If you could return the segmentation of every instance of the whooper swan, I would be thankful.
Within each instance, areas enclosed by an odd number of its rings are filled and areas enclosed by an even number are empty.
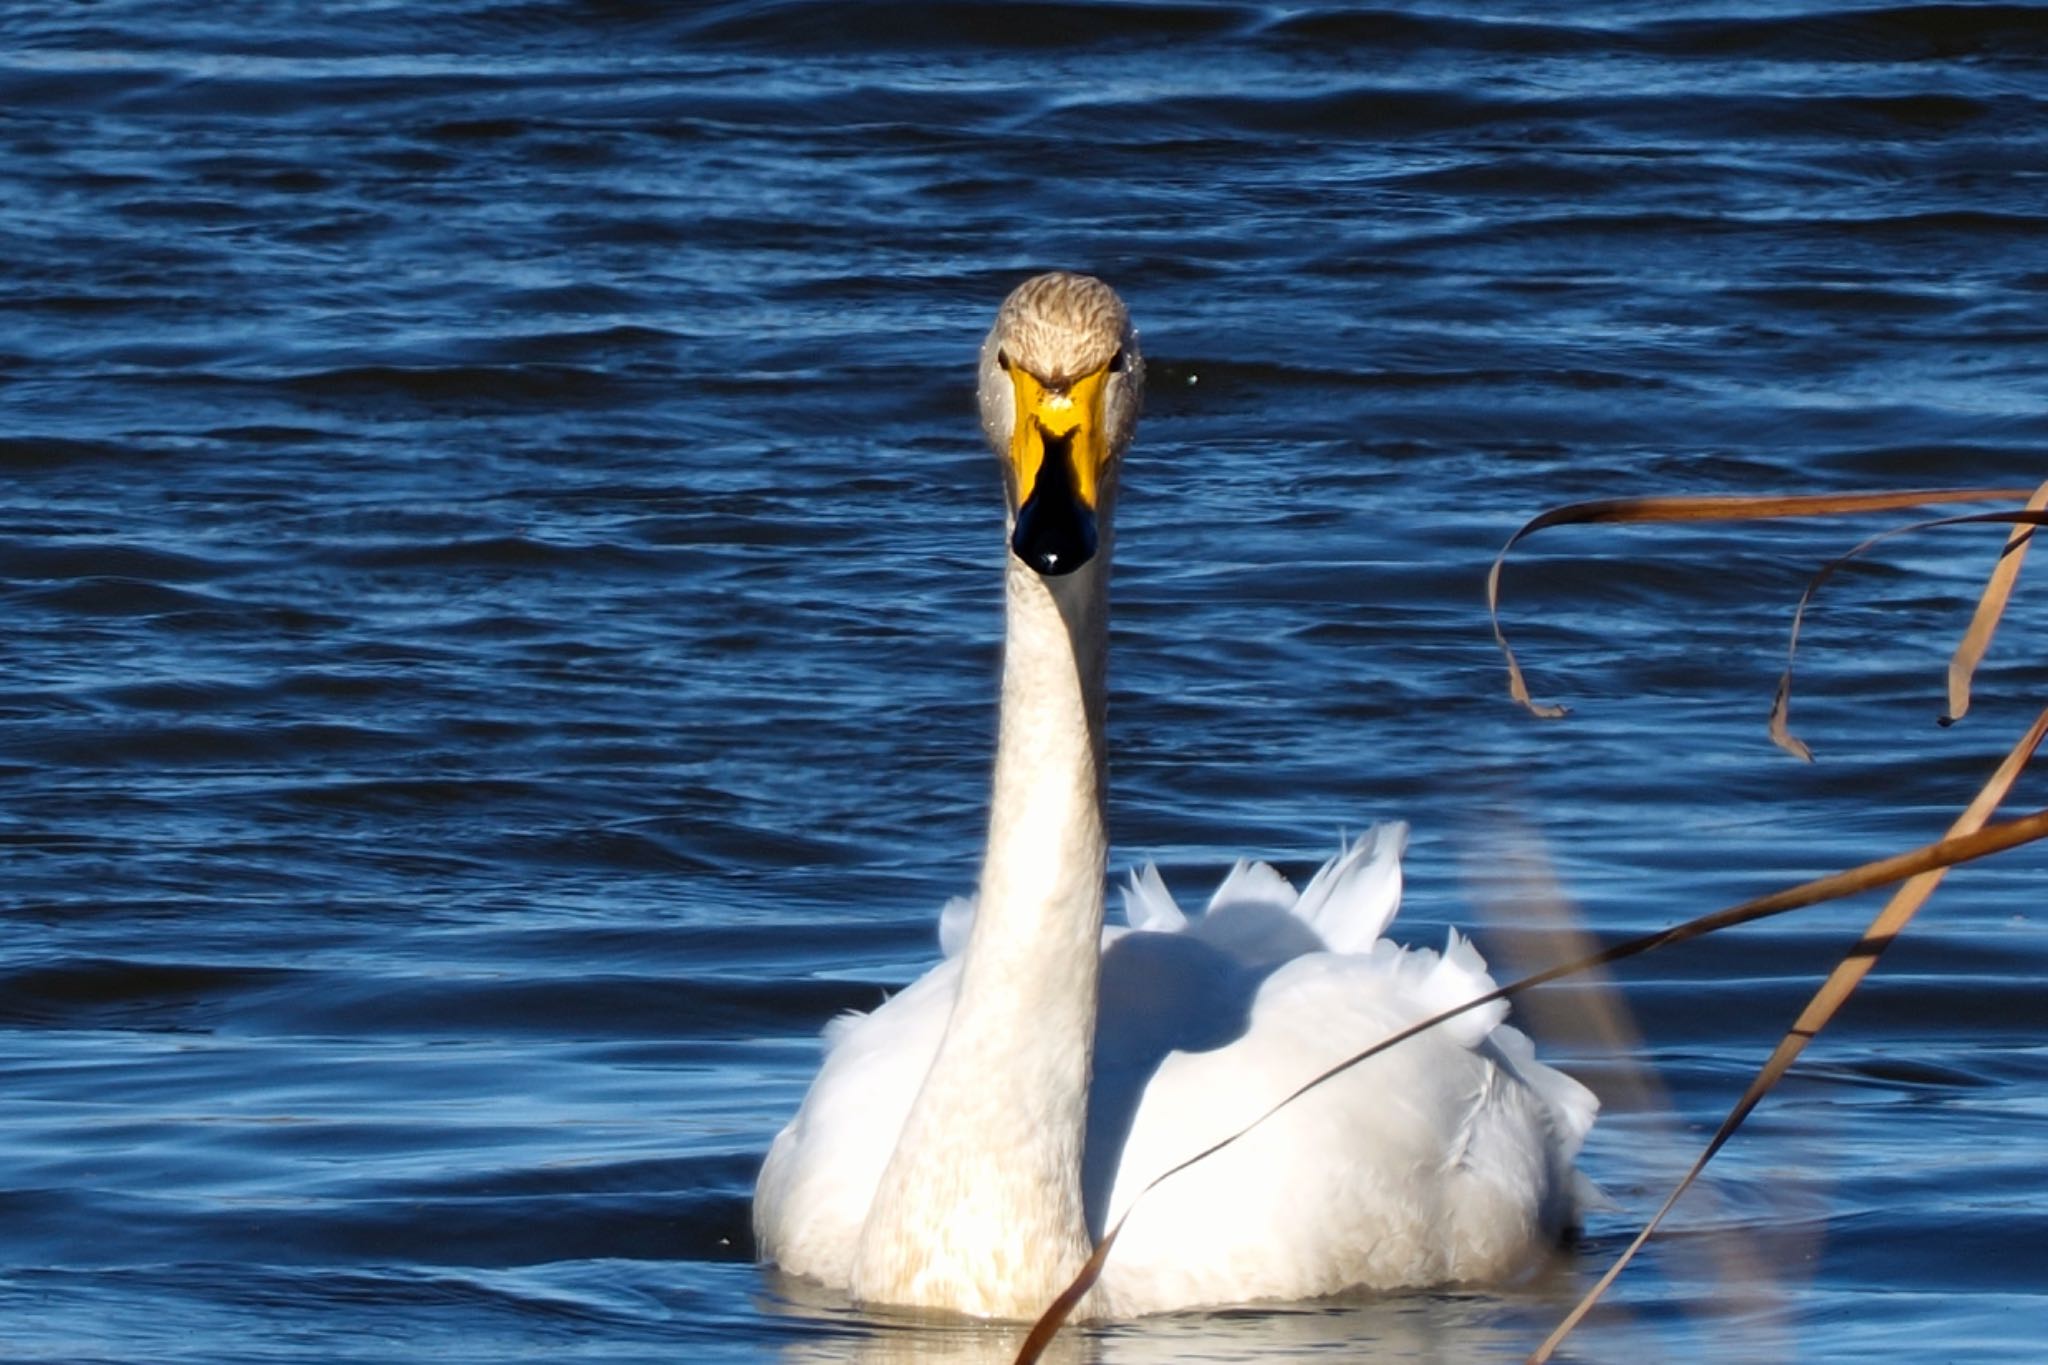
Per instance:
[[[1443,953],[1403,948],[1380,937],[1399,904],[1403,825],[1381,826],[1342,849],[1299,894],[1271,867],[1238,863],[1201,916],[1185,917],[1149,866],[1123,893],[1129,928],[1105,928],[1104,726],[1107,599],[1119,461],[1135,430],[1144,376],[1137,335],[1117,294],[1093,277],[1058,272],[1028,279],[1005,300],[980,352],[979,398],[984,430],[1002,465],[1008,500],[1005,650],[989,830],[976,902],[947,908],[944,960],[875,1011],[830,1024],[825,1061],[797,1115],[775,1140],[758,1180],[754,1213],[760,1256],[867,1302],[1007,1319],[1035,1317],[1075,1276],[1101,1232],[1154,1176],[1250,1121],[1309,1077],[1405,1025],[1493,986],[1477,950],[1453,933]],[[1082,1311],[1093,1317],[1508,1277],[1535,1262],[1574,1216],[1573,1159],[1597,1106],[1585,1087],[1538,1061],[1499,1003],[1427,1032],[1315,1089],[1239,1142],[1161,1185],[1137,1208]]]

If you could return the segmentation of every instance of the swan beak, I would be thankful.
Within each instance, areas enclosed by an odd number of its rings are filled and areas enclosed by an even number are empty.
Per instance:
[[[1012,551],[1043,577],[1069,574],[1088,562],[1096,553],[1098,498],[1108,457],[1103,408],[1109,367],[1063,384],[1046,383],[1014,364],[1008,371],[1017,403],[1009,457],[1013,486],[1020,500],[1011,540]]]

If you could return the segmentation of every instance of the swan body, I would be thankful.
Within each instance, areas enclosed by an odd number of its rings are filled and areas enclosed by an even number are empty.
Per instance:
[[[762,1258],[873,1303],[1004,1318],[1033,1318],[1072,1280],[1097,1240],[1159,1175],[1248,1124],[1309,1079],[1401,1027],[1493,988],[1477,950],[1453,933],[1442,952],[1399,947],[1382,936],[1399,905],[1405,825],[1380,826],[1342,849],[1299,893],[1269,866],[1239,863],[1200,915],[1186,916],[1149,866],[1124,889],[1125,926],[1105,927],[1104,726],[1107,590],[1117,463],[1134,430],[1144,369],[1124,305],[1101,281],[1063,273],[1030,279],[1006,301],[981,351],[983,428],[1004,463],[1009,504],[1004,671],[988,843],[977,898],[951,903],[941,917],[942,962],[878,1009],[827,1026],[825,1062],[797,1115],[774,1141],[756,1185],[755,1226]],[[1509,1277],[1530,1267],[1575,1216],[1572,1162],[1597,1106],[1585,1087],[1542,1064],[1496,1002],[1422,1034],[1306,1093],[1236,1143],[1163,1182],[1137,1205],[1082,1312],[1096,1317]]]

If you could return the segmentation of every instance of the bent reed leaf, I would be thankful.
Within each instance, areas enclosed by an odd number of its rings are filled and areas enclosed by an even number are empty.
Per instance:
[[[1825,1027],[1940,883],[1947,869],[1944,865],[1916,873],[1900,885],[1857,942],[1820,985],[1681,1180],[1636,1237],[1527,1360],[1527,1365],[1543,1365],[1582,1321],[1760,1101],[1776,1085],[1811,1040]],[[1949,829],[1944,843],[1977,833],[2002,801],[2048,731],[2048,710],[2043,710]]]
[[[1970,624],[1951,659],[1948,672],[1947,711],[1938,722],[1947,726],[1962,718],[1970,704],[1970,687],[1975,669],[1987,651],[2034,533],[2031,526],[2018,525],[2011,531],[1983,591]],[[2048,510],[2048,480],[2044,482],[2027,501],[2026,511]]]
[[[2019,523],[2006,543],[2010,550],[2016,537],[2030,536],[2033,525],[2048,525],[2048,511],[2027,510],[1980,513],[1921,521],[1875,533],[1822,567],[1809,581],[1796,606],[1791,625],[1786,664],[1775,693],[1768,728],[1773,742],[1802,761],[1812,761],[1812,750],[1789,731],[1787,718],[1793,662],[1806,609],[1820,586],[1839,569],[1880,542],[1910,532],[1945,526],[1978,523]],[[1980,646],[1987,646],[2008,592],[1999,592],[1995,606],[1991,606],[1993,589],[1999,586],[1996,570],[1963,642],[1968,646],[1984,622]],[[1950,675],[1951,714],[1944,724],[1954,719],[1955,667],[1952,661]],[[2011,575],[2006,575],[2004,587],[2009,590]]]
[[[1492,562],[1486,578],[1486,599],[1493,635],[1505,658],[1511,698],[1534,715],[1550,719],[1566,714],[1565,706],[1535,703],[1502,628],[1499,613],[1500,582],[1506,557],[1517,543],[1540,530],[1559,525],[1616,523],[1734,521],[1861,513],[1946,503],[2025,499],[2034,489],[2001,487],[1900,490],[1848,494],[1710,495],[1599,499],[1549,509],[1530,519],[1510,536]]]
[[[1522,977],[1406,1027],[1312,1077],[1241,1128],[1158,1175],[1142,1189],[1097,1246],[1080,1273],[1035,1322],[1015,1357],[1016,1365],[1035,1365],[1080,1301],[1097,1283],[1118,1235],[1149,1193],[1168,1179],[1238,1141],[1310,1091],[1404,1041],[1463,1014],[1555,980],[1743,924],[1849,896],[1999,852],[2048,836],[2048,807],[2031,814],[1824,876],[1644,935],[1632,938]]]

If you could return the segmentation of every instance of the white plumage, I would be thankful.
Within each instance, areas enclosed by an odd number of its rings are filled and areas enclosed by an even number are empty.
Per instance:
[[[1528,1268],[1573,1216],[1571,1163],[1597,1107],[1584,1086],[1540,1062],[1498,1003],[1469,1012],[1325,1083],[1243,1139],[1155,1189],[1121,1234],[1095,1298],[1098,1316],[1126,1316],[1186,1307],[1319,1296],[1354,1287],[1395,1288],[1508,1278]],[[1160,1173],[1242,1127],[1313,1075],[1404,1026],[1494,988],[1476,949],[1453,931],[1444,953],[1402,947],[1380,936],[1398,908],[1404,825],[1378,826],[1324,865],[1301,895],[1272,867],[1239,862],[1201,915],[1186,917],[1149,864],[1124,887],[1125,927],[1107,927],[1084,1190],[1096,1236]],[[788,1270],[843,1286],[876,1186],[950,1014],[972,901],[958,899],[941,916],[947,959],[871,1014],[842,1016],[826,1029],[827,1059],[796,1120],[775,1140],[757,1194],[764,1248]]]
[[[982,350],[983,425],[1005,463],[1010,502],[1005,667],[990,832],[977,903],[958,899],[941,913],[942,962],[874,1012],[832,1021],[824,1064],[798,1114],[774,1142],[756,1186],[755,1224],[762,1257],[870,1302],[1006,1317],[1035,1316],[1070,1279],[1094,1242],[1156,1176],[1246,1125],[1314,1075],[1407,1025],[1494,987],[1475,948],[1453,932],[1442,952],[1400,947],[1383,936],[1399,905],[1405,825],[1382,825],[1339,851],[1299,893],[1272,867],[1239,862],[1201,915],[1186,916],[1150,866],[1124,889],[1125,927],[1104,927],[1103,708],[1108,568],[1117,461],[1134,428],[1144,369],[1123,304],[1098,280],[1064,274],[1036,277],[1011,294]],[[1574,1217],[1574,1158],[1597,1106],[1585,1087],[1541,1063],[1497,1002],[1406,1042],[1305,1094],[1247,1136],[1150,1192],[1129,1220],[1083,1313],[1100,1316],[1512,1277],[1536,1261]]]

